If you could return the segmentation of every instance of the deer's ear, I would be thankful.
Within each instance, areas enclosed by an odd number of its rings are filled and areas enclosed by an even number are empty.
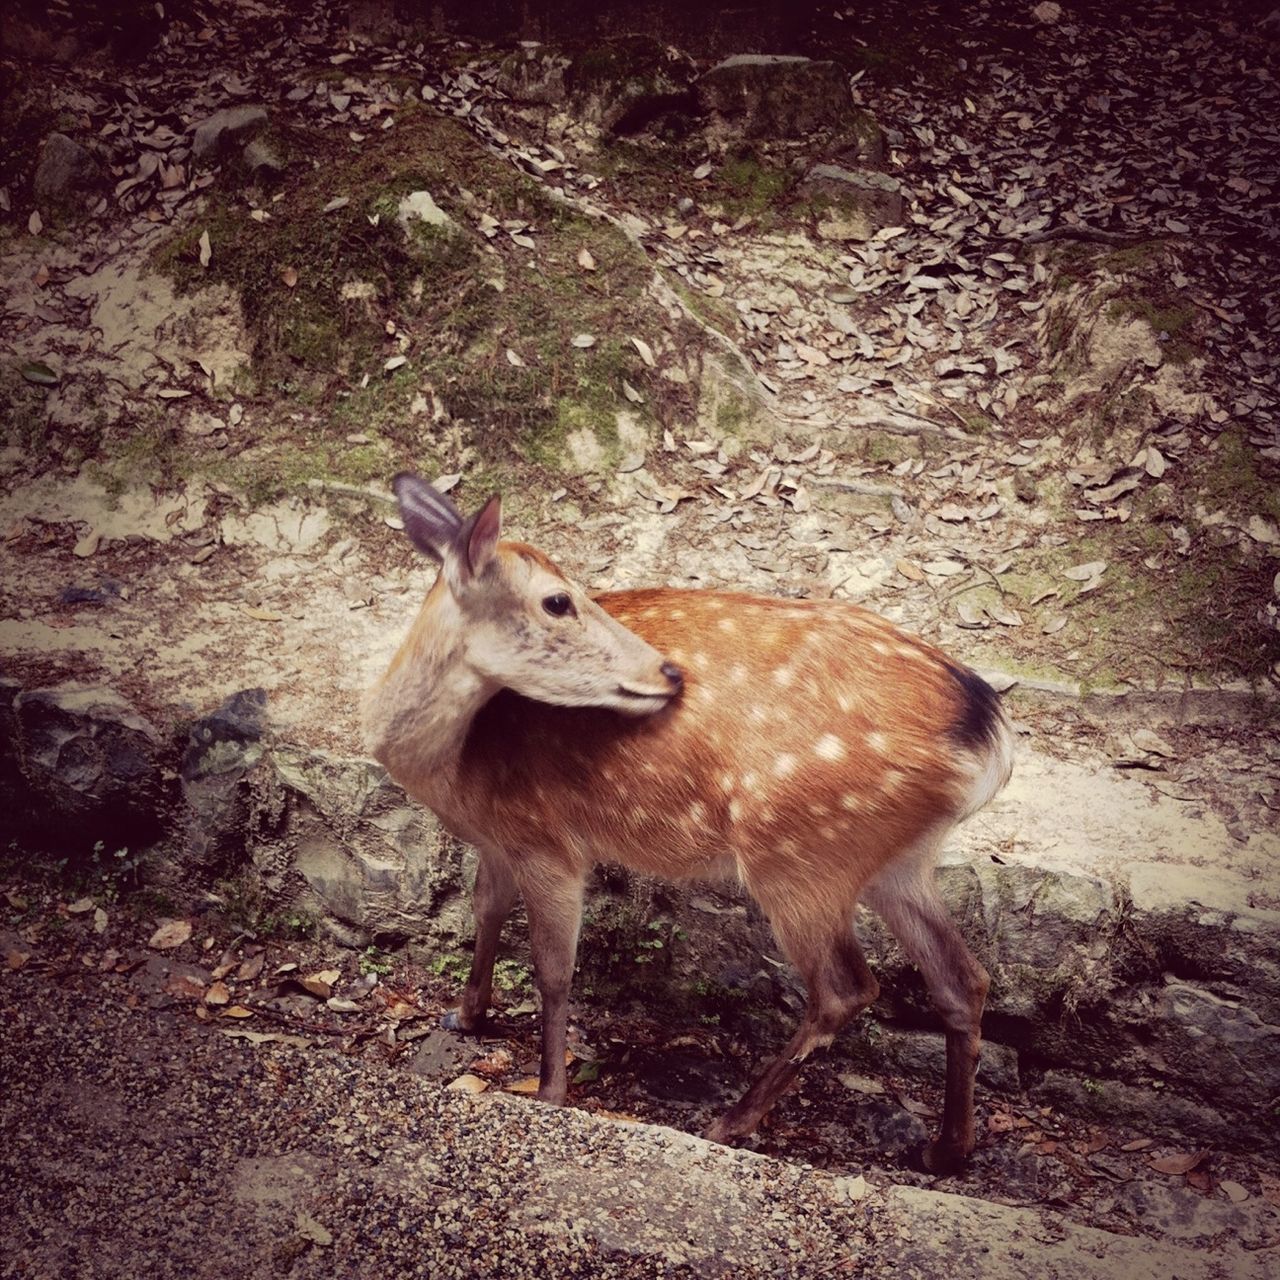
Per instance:
[[[410,473],[400,473],[393,479],[393,486],[406,532],[416,548],[441,563],[454,545],[463,527],[463,519],[453,503],[424,480]]]
[[[493,494],[484,506],[469,519],[458,534],[459,550],[471,575],[480,576],[495,557],[501,534],[501,495]]]

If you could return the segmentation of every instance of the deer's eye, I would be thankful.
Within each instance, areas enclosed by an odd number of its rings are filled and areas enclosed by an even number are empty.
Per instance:
[[[576,612],[569,594],[557,593],[544,598],[542,603],[544,610],[553,616],[558,617],[574,616]]]

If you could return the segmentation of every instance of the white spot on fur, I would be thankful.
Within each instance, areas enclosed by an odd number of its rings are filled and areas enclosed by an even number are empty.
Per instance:
[[[744,812],[744,805],[740,799],[734,797],[729,804],[729,817],[734,822],[740,821]]]
[[[846,746],[841,739],[832,734],[828,733],[818,740],[814,747],[814,753],[820,758],[834,762],[842,760],[846,754]]]
[[[773,774],[780,779],[784,779],[794,772],[798,763],[797,757],[791,753],[782,753],[777,758],[773,767]]]
[[[737,630],[737,625],[736,620],[730,617],[725,617],[720,620],[717,625],[720,630],[731,634]]]
[[[779,667],[773,673],[773,679],[775,683],[782,687],[787,687],[793,682],[795,675],[794,669],[790,667]]]
[[[866,741],[866,745],[869,751],[882,755],[886,753],[889,745],[888,739],[885,734],[879,731],[873,731],[867,735]]]
[[[886,656],[890,653],[889,647],[877,640],[870,643],[869,647],[875,653],[880,656]]]
[[[730,669],[729,676],[731,683],[736,685],[746,683],[749,674],[746,667],[740,664],[736,664]]]
[[[861,798],[855,793],[851,792],[847,792],[842,795],[840,803],[843,809],[850,812],[857,812],[862,806]]]
[[[736,776],[731,772],[724,772],[718,775],[717,781],[721,790],[727,794],[733,791],[736,786]]]
[[[706,820],[706,810],[704,805],[700,802],[694,802],[689,807],[686,815],[688,824],[695,826],[700,826],[704,824]]]

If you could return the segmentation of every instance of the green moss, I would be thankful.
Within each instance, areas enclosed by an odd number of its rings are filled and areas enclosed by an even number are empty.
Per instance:
[[[795,176],[786,170],[772,164],[750,151],[741,150],[728,154],[712,179],[724,211],[730,216],[757,215],[778,205],[795,184]]]
[[[1212,451],[1203,456],[1206,466],[1201,482],[1201,493],[1208,506],[1244,517],[1257,513],[1280,522],[1280,488],[1263,474],[1258,454],[1247,442],[1240,428],[1232,427],[1220,434]]]
[[[1108,313],[1113,319],[1130,317],[1145,321],[1162,344],[1164,357],[1173,364],[1185,364],[1198,352],[1198,345],[1194,338],[1194,325],[1198,315],[1194,306],[1180,302],[1163,290],[1154,290],[1150,293],[1116,298],[1108,305]]]

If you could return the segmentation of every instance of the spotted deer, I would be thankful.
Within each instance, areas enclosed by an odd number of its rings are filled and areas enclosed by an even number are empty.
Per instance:
[[[880,915],[921,972],[946,1032],[946,1087],[940,1135],[919,1154],[924,1167],[941,1173],[960,1166],[974,1146],[973,1096],[988,975],[971,954],[937,896],[931,873],[949,830],[989,801],[1011,774],[1011,735],[996,694],[982,679],[925,642],[868,611],[841,602],[788,600],[710,590],[638,589],[590,596],[539,550],[503,540],[498,496],[465,521],[450,500],[417,477],[401,474],[394,483],[405,532],[441,569],[408,635],[363,705],[365,731],[371,753],[452,832],[477,848],[474,960],[459,1006],[445,1024],[472,1033],[486,1018],[499,933],[519,894],[526,906],[542,1022],[540,1098],[560,1105],[566,1098],[567,1005],[587,875],[596,861],[671,879],[732,876],[756,899],[807,988],[808,1006],[793,1038],[741,1098],[712,1124],[706,1136],[727,1143],[751,1133],[810,1056],[878,996],[878,987],[853,932],[854,905],[862,902]]]

